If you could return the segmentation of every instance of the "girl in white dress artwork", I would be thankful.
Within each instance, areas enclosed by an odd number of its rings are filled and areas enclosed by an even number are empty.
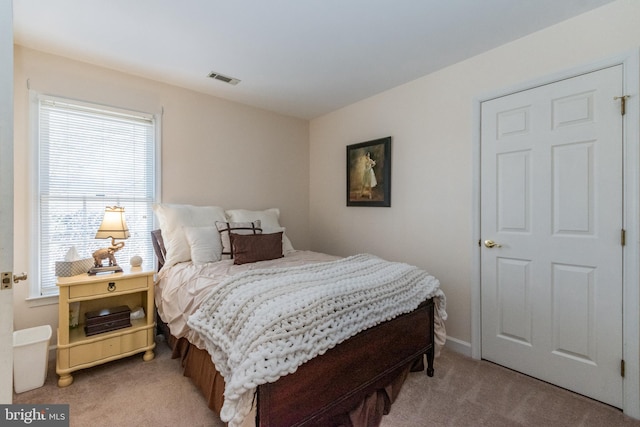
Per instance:
[[[372,190],[377,184],[375,173],[373,167],[377,164],[370,156],[370,152],[367,152],[364,158],[364,172],[362,182],[361,197],[365,197],[365,194],[368,193],[368,198],[371,199],[372,197]]]

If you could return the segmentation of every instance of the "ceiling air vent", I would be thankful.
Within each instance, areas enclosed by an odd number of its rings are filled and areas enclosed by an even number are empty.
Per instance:
[[[213,79],[218,80],[232,85],[236,85],[241,81],[238,79],[234,78],[223,75],[216,72],[212,72],[207,76]]]

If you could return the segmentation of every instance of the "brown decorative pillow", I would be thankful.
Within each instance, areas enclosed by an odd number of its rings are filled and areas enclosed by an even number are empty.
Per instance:
[[[252,222],[223,222],[217,221],[216,226],[220,234],[222,246],[222,256],[228,255],[229,257],[233,258],[232,249],[230,239],[230,233],[251,235],[256,234],[262,234],[261,221],[257,220]]]
[[[282,242],[282,238],[283,232],[276,232],[278,233],[247,235],[243,235],[234,233],[230,233],[234,264],[242,264],[275,259],[283,257]]]

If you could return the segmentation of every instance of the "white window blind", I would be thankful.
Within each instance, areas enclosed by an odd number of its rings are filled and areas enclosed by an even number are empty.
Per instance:
[[[107,205],[124,207],[126,220],[131,236],[125,241],[125,247],[115,254],[118,264],[126,266],[133,255],[141,255],[146,267],[153,268],[153,252],[150,235],[153,225],[152,205],[155,201],[156,122],[153,115],[130,112],[39,95],[37,99],[38,205],[37,233],[40,294],[42,296],[57,294],[55,262],[64,260],[68,250],[74,246],[81,258],[90,258],[94,250],[111,245],[111,239],[94,239]]]

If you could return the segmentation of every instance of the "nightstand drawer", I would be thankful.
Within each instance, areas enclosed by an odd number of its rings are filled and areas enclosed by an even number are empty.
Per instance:
[[[95,362],[142,348],[147,346],[147,330],[140,330],[133,333],[117,336],[99,341],[77,345],[69,348],[69,366],[72,367],[88,363]]]
[[[69,299],[107,295],[138,290],[143,290],[147,288],[147,276],[127,279],[120,279],[110,280],[106,279],[103,281],[95,283],[88,283],[79,285],[69,286]]]

